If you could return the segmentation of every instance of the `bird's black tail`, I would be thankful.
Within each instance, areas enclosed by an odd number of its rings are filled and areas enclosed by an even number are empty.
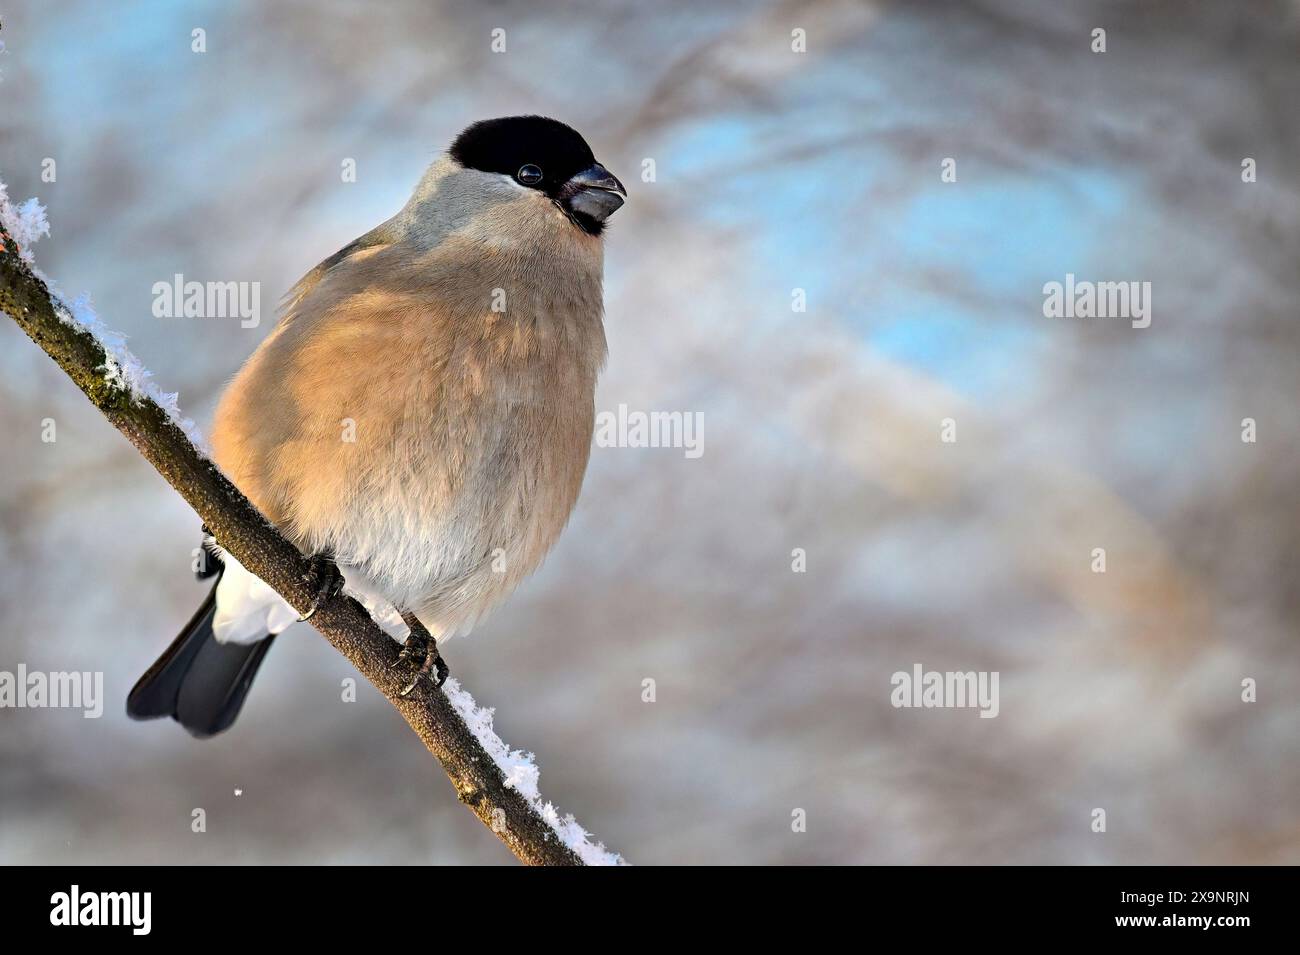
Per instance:
[[[218,643],[213,632],[213,621],[216,609],[216,591],[221,575],[219,563],[215,582],[207,597],[177,638],[139,680],[128,696],[127,713],[130,718],[141,720],[172,716],[194,737],[205,738],[218,734],[231,726],[242,706],[257,670],[275,638],[272,634],[252,644]]]

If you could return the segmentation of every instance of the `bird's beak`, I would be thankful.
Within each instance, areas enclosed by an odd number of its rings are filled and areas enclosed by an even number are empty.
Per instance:
[[[563,204],[568,211],[581,214],[601,223],[610,215],[622,206],[627,193],[621,182],[603,166],[598,163],[572,177],[563,188]]]

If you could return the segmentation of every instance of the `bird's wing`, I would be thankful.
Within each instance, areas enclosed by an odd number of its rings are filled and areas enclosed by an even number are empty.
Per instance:
[[[385,222],[356,239],[320,262],[297,281],[284,296],[280,304],[282,321],[293,314],[295,306],[316,287],[328,272],[359,251],[389,244],[394,239],[389,222]]]

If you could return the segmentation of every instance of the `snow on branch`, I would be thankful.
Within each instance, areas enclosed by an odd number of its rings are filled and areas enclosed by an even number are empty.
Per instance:
[[[124,338],[104,327],[85,296],[68,302],[36,268],[30,246],[50,231],[44,210],[35,199],[14,206],[0,181],[0,311],[10,316],[72,379],[87,396],[198,513],[225,549],[296,607],[308,607],[313,596],[306,579],[308,563],[205,456],[199,431],[181,412],[177,395],[160,390],[147,369],[127,350]],[[510,749],[492,729],[493,710],[481,708],[457,682],[449,679],[442,691],[425,679],[406,699],[399,695],[408,677],[400,668],[391,669],[400,649],[353,598],[341,596],[325,604],[312,618],[312,625],[385,695],[442,765],[464,803],[525,863],[546,865],[623,864],[622,858],[594,842],[571,815],[563,816],[541,797],[538,786],[539,769],[531,754]]]

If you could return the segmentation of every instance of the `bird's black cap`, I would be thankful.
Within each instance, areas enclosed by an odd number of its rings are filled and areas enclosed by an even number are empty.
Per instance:
[[[448,152],[463,167],[515,177],[524,166],[535,166],[542,171],[541,180],[527,184],[555,199],[570,178],[596,163],[592,150],[578,132],[562,122],[541,116],[529,115],[484,120],[471,125],[456,138]]]

